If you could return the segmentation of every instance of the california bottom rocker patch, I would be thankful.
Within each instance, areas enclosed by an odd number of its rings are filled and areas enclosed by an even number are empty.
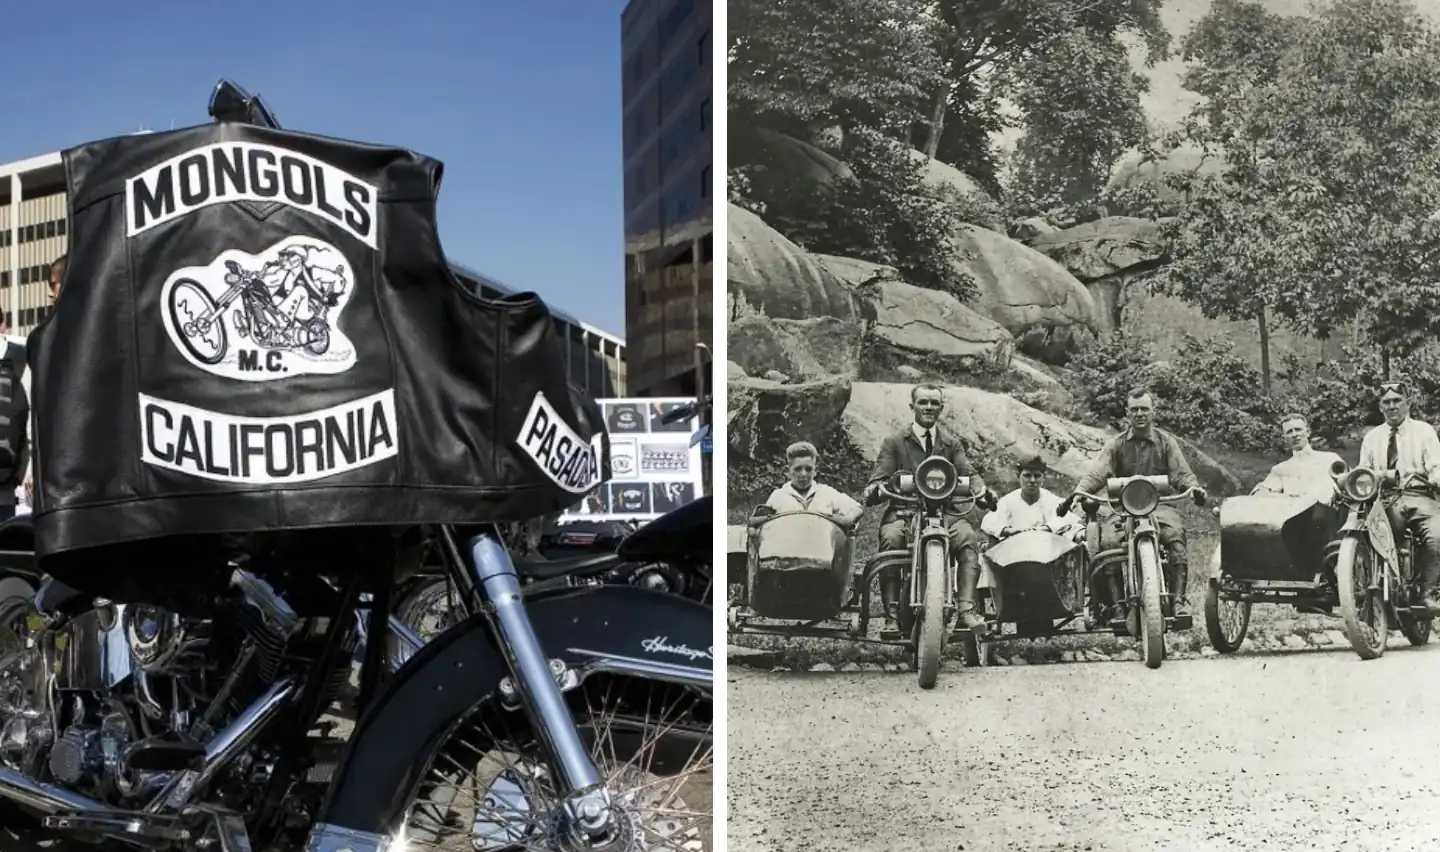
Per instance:
[[[516,441],[521,449],[530,456],[546,475],[558,485],[571,493],[582,494],[594,488],[599,482],[599,451],[569,427],[541,392],[537,392]]]
[[[290,236],[255,255],[234,249],[220,253],[208,266],[179,268],[166,279],[161,292],[161,310],[167,334],[181,354],[193,365],[215,376],[249,382],[266,382],[306,374],[335,375],[349,370],[356,362],[356,349],[339,325],[354,288],[354,270],[346,258],[335,246],[311,237]]]
[[[307,482],[366,467],[398,455],[394,390],[388,390],[333,407],[301,414],[276,417],[244,417],[218,413],[141,394],[139,398],[143,463],[210,480],[261,485]]]

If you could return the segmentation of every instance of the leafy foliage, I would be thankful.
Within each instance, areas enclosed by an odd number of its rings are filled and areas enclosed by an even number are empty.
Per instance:
[[[1250,451],[1272,451],[1280,448],[1279,418],[1285,411],[1284,401],[1270,398],[1262,393],[1259,374],[1223,339],[1202,341],[1186,334],[1174,362],[1156,362],[1146,343],[1121,334],[1092,345],[1072,361],[1070,389],[1093,417],[1106,425],[1117,427],[1124,421],[1128,392],[1135,387],[1149,388],[1156,402],[1156,420],[1159,425],[1183,435],[1201,437],[1229,448]]]
[[[1253,3],[1219,0],[1185,44],[1185,54],[1198,63],[1185,82],[1208,97],[1186,130],[1191,141],[1223,149],[1228,166],[1222,179],[1202,181],[1168,233],[1173,264],[1161,284],[1214,315],[1255,316],[1263,306],[1295,330],[1323,337],[1359,318],[1367,339],[1394,357],[1407,357],[1440,333],[1440,290],[1432,259],[1440,248],[1440,227],[1429,220],[1440,195],[1440,38],[1406,0],[1348,0],[1324,6],[1310,19],[1276,19]]]
[[[1125,150],[1139,144],[1146,135],[1145,117],[1139,99],[1149,82],[1131,69],[1125,45],[1112,35],[1080,30],[1070,30],[1052,41],[1050,49],[1031,55],[1016,67],[1010,91],[1014,101],[1026,118],[1027,130],[1017,146],[1014,188],[1017,212],[1025,215],[1092,201],[1100,196],[1114,164]]]
[[[854,179],[839,178],[823,184],[796,184],[791,175],[756,169],[749,176],[750,193],[765,206],[767,222],[801,247],[815,253],[842,255],[896,267],[908,280],[920,286],[947,291],[966,301],[976,294],[975,284],[957,264],[963,259],[951,237],[960,225],[980,212],[955,191],[923,182],[923,166],[899,144],[874,131],[860,129],[847,134],[844,147],[836,154],[850,166]]]
[[[924,0],[728,0],[728,109],[736,123],[767,126],[782,131],[804,126],[837,125],[844,127],[904,128],[921,117],[930,94],[942,77],[943,66],[937,50],[935,22]]]

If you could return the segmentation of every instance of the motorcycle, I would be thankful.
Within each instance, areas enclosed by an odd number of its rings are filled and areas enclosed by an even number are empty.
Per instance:
[[[229,289],[215,299],[201,283],[188,278],[181,278],[170,291],[168,308],[173,323],[181,332],[180,339],[192,355],[203,363],[213,365],[225,360],[230,344],[223,313],[239,298],[242,306],[233,316],[237,335],[252,338],[256,345],[269,349],[304,349],[313,355],[322,355],[329,349],[331,340],[328,310],[338,304],[337,294],[314,281],[312,271],[302,262],[298,263],[294,287],[303,288],[312,315],[302,320],[281,311],[259,271],[242,269],[234,260],[227,260],[224,280]]]
[[[866,565],[862,588],[868,588],[869,579],[886,567],[901,568],[906,594],[902,595],[896,615],[900,638],[908,640],[921,689],[934,688],[948,635],[948,626],[956,613],[956,574],[945,517],[946,512],[964,515],[990,495],[988,491],[972,494],[970,477],[960,477],[953,464],[941,456],[932,456],[919,463],[913,473],[897,472],[879,486],[869,503],[889,501],[891,505],[913,506],[916,510],[909,521],[911,546],[905,550],[883,551],[874,555]]]
[[[1414,535],[1406,528],[1398,542],[1382,485],[1396,485],[1395,471],[1377,471],[1362,467],[1350,470],[1339,460],[1330,467],[1339,498],[1350,510],[1340,530],[1340,544],[1335,565],[1336,584],[1345,634],[1353,649],[1364,660],[1376,659],[1384,654],[1390,629],[1399,629],[1413,646],[1428,644],[1432,629],[1432,616],[1426,604],[1422,573],[1416,570]]]
[[[0,814],[0,825],[30,835],[37,826],[72,842],[187,851],[305,848],[309,852],[388,852],[416,845],[458,844],[480,851],[513,848],[580,849],[709,848],[708,785],[713,763],[711,610],[699,603],[630,586],[551,587],[528,595],[495,524],[327,529],[186,538],[165,577],[166,604],[145,599],[103,600],[47,578],[35,596],[0,600],[0,800],[15,808]],[[368,643],[362,656],[352,730],[330,714],[351,674],[365,623],[389,624],[396,581],[418,560],[426,540],[442,548],[447,573],[475,613],[416,651],[388,678],[384,642]],[[269,115],[257,101],[226,80],[212,99],[211,115],[261,121]],[[118,558],[103,569],[118,578],[136,570]]]
[[[1093,590],[1102,592],[1092,596],[1092,619],[1099,624],[1107,620],[1116,635],[1127,635],[1140,640],[1143,663],[1150,669],[1161,667],[1165,654],[1164,635],[1167,630],[1188,630],[1194,625],[1191,615],[1174,615],[1175,597],[1184,591],[1167,589],[1159,531],[1151,515],[1159,506],[1197,497],[1199,490],[1192,488],[1175,494],[1167,476],[1109,477],[1104,496],[1077,491],[1087,522],[1087,546]],[[1107,505],[1123,519],[1121,546],[1102,549],[1102,534],[1105,524],[1097,517],[1100,505]]]
[[[713,499],[706,494],[642,526],[633,526],[612,550],[597,545],[576,554],[551,559],[541,538],[541,557],[530,556],[516,563],[524,594],[535,595],[558,589],[600,586],[630,586],[679,596],[710,606],[713,582]],[[433,542],[420,572],[397,594],[396,615],[410,633],[426,641],[474,612],[474,604],[450,579],[455,567],[445,565],[446,551],[439,542]],[[713,402],[709,396],[668,412],[661,421],[667,424],[696,418],[707,419]],[[391,639],[390,665],[398,667],[411,653],[406,637],[398,634]],[[690,440],[692,447],[708,434],[709,425],[703,425]]]

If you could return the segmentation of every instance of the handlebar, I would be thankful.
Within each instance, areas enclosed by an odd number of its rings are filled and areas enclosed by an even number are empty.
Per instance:
[[[1162,496],[1158,498],[1161,504],[1175,503],[1190,497],[1203,489],[1192,487],[1176,494],[1168,496]],[[1074,496],[1098,503],[1111,503],[1118,502],[1118,497],[1114,500],[1108,497],[1099,496],[1076,490]]]

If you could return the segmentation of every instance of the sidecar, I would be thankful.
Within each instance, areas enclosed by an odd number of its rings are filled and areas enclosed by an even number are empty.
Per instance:
[[[1012,640],[1043,638],[1084,631],[1071,623],[1084,614],[1089,558],[1084,545],[1045,530],[1026,530],[999,541],[983,553],[980,585],[980,606],[987,623],[983,637],[966,630],[957,631],[954,638],[961,642],[967,665],[986,665],[993,662],[995,643]]]
[[[1302,612],[1331,614],[1339,602],[1334,583],[1334,567],[1340,545],[1338,534],[1342,520],[1336,509],[1315,499],[1268,494],[1232,497],[1219,506],[1220,542],[1211,558],[1204,609],[1207,632],[1213,647],[1220,653],[1234,653],[1244,640],[1253,603],[1290,605]]]
[[[854,639],[863,638],[868,627],[870,596],[868,583],[856,583],[852,567],[852,533],[828,516],[806,511],[774,512],[759,506],[746,524],[744,577],[737,596],[730,601],[728,621],[730,632]],[[844,627],[824,623],[842,618],[847,622]]]

